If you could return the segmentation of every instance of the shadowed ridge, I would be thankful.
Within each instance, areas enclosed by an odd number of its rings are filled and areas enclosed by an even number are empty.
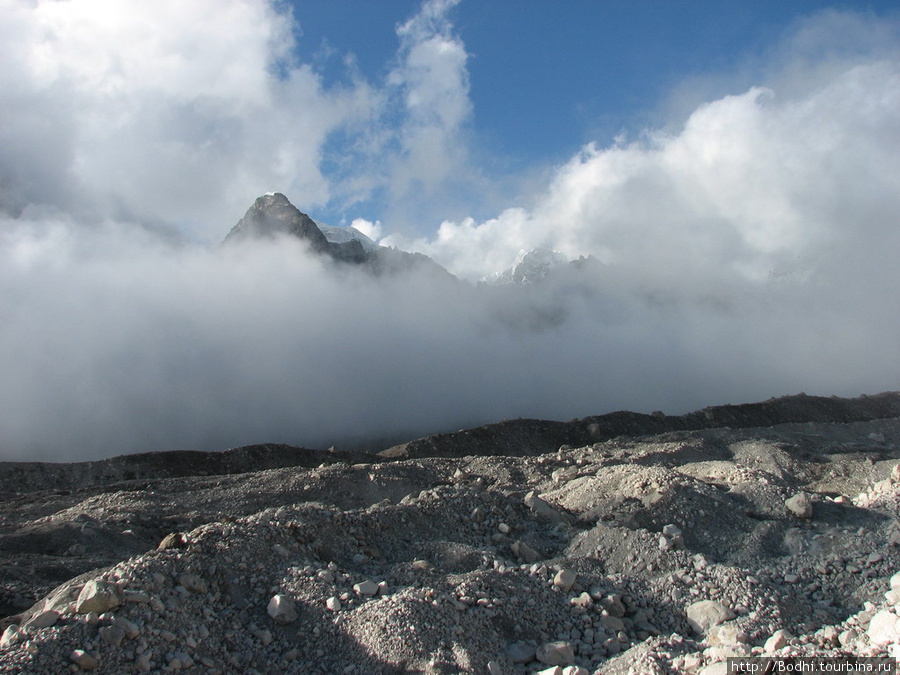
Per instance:
[[[462,431],[430,436],[386,449],[377,455],[384,459],[411,458],[437,456],[448,457],[468,455],[535,455],[554,451],[562,445],[578,447],[625,435],[634,436],[654,435],[672,431],[693,430],[727,427],[736,428],[769,427],[777,424],[809,422],[824,423],[848,423],[896,417],[900,416],[900,391],[855,398],[821,397],[801,394],[777,398],[757,403],[715,406],[678,416],[619,411],[568,422],[558,422],[528,419],[510,420]]]

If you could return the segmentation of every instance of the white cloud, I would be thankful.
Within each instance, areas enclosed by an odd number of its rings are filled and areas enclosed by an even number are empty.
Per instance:
[[[288,192],[302,205],[324,204],[330,197],[330,185],[319,167],[322,148],[330,133],[368,114],[370,90],[364,83],[325,90],[319,76],[308,66],[291,61],[294,42],[290,15],[276,13],[268,3],[231,0],[139,2],[70,2],[5,0],[0,32],[4,37],[4,96],[0,106],[4,122],[0,140],[5,152],[0,164],[8,207],[45,202],[75,213],[94,216],[123,215],[144,221],[174,224],[199,238],[217,240],[248,202],[269,188]]]
[[[360,218],[352,220],[351,226],[374,241],[378,241],[383,236],[383,229],[380,221],[373,222]]]
[[[395,66],[388,75],[386,86],[391,98],[401,102],[387,123],[396,126],[391,138],[395,146],[393,155],[374,159],[386,164],[391,224],[408,230],[423,226],[416,220],[434,215],[434,204],[445,205],[448,210],[459,207],[450,203],[480,178],[470,160],[466,130],[471,121],[473,109],[469,95],[468,54],[460,37],[454,33],[449,13],[459,0],[426,0],[418,13],[397,28],[400,45]]]
[[[789,87],[799,76],[796,63],[782,64],[791,77],[771,75],[778,87],[757,87],[708,102],[695,110],[675,133],[649,130],[638,140],[600,148],[592,143],[555,172],[554,179],[531,207],[508,209],[497,217],[480,223],[470,219],[444,222],[434,235],[411,240],[396,236],[387,239],[426,252],[467,278],[478,278],[510,263],[519,250],[544,245],[575,255],[593,254],[639,285],[696,292],[725,283],[761,282],[799,262],[826,275],[836,250],[847,256],[865,250],[875,254],[895,238],[895,216],[900,210],[900,177],[892,168],[900,149],[895,113],[900,107],[900,60],[896,52],[878,50],[865,61],[857,53],[840,68],[836,60],[830,61],[826,77],[817,71],[816,86]],[[813,27],[804,23],[804,41]],[[834,23],[836,15],[826,14],[824,21]],[[856,16],[847,18],[858,29]]]
[[[33,210],[16,220],[0,222],[0,315],[4,328],[0,335],[0,456],[9,459],[85,459],[127,452],[189,448],[220,449],[245,443],[282,442],[321,447],[377,438],[403,438],[521,416],[564,419],[624,408],[678,412],[713,403],[739,402],[799,391],[851,395],[894,387],[900,319],[884,305],[884,296],[861,297],[862,286],[809,285],[788,280],[775,289],[733,294],[720,299],[637,296],[604,268],[530,288],[478,288],[421,272],[375,277],[345,269],[339,275],[290,241],[211,250],[196,246],[175,247],[125,224],[109,223],[88,229],[65,216]]]

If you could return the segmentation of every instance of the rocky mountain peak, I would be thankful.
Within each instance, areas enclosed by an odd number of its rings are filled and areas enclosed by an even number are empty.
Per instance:
[[[295,207],[283,193],[274,192],[260,196],[248,210],[244,216],[225,237],[225,242],[256,238],[269,238],[279,235],[289,235],[308,241],[314,251],[325,251],[328,247],[328,241],[313,219]]]
[[[356,265],[375,275],[392,274],[415,269],[428,269],[431,274],[456,279],[449,272],[426,256],[382,247],[354,228],[335,227],[319,224],[292,204],[284,194],[277,192],[270,192],[256,199],[244,216],[232,229],[222,243],[227,244],[254,239],[269,239],[283,234],[308,241],[313,252],[329,257],[337,263]]]

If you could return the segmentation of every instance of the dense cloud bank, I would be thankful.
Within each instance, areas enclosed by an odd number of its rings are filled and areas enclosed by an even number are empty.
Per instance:
[[[383,82],[366,82],[351,67],[344,82],[327,84],[313,66],[296,62],[291,17],[264,3],[196,1],[97,9],[93,3],[1,1],[0,211],[0,458],[73,459],[147,450],[208,449],[271,441],[322,447],[445,430],[518,416],[567,418],[623,409],[677,413],[708,404],[735,403],[789,393],[856,395],[900,387],[900,172],[898,23],[882,17],[833,12],[816,15],[793,29],[746,85],[704,97],[683,117],[639,135],[588,145],[568,161],[520,182],[521,200],[507,195],[510,176],[489,180],[474,163],[468,142],[473,114],[465,46],[448,19],[453,2],[431,1],[398,29],[398,53]],[[415,271],[378,277],[326,264],[293,241],[217,249],[216,245],[257,195],[276,188],[315,218],[317,204],[381,204],[374,217],[362,210],[354,224],[383,242],[428,254],[466,281]],[[520,250],[541,246],[595,259],[528,287],[489,288],[469,282],[509,266]],[[490,219],[456,218],[475,194],[471,213],[499,202]]]
[[[79,459],[127,452],[181,448],[214,449],[255,442],[285,442],[317,447],[450,429],[517,416],[568,418],[623,408],[674,413],[710,403],[739,402],[791,392],[854,394],[896,387],[899,320],[878,295],[866,299],[861,286],[787,281],[762,287],[717,288],[701,295],[635,286],[612,265],[561,270],[541,284],[524,287],[480,287],[422,270],[379,277],[311,255],[300,242],[284,240],[215,249],[173,245],[131,226],[108,224],[87,230],[64,220],[5,221],[0,264],[3,330],[0,334],[0,447],[4,458]]]

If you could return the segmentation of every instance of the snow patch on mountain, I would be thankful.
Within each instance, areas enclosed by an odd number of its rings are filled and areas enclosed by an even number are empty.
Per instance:
[[[360,242],[363,248],[366,252],[370,252],[381,247],[375,241],[352,226],[341,227],[328,225],[317,223],[319,228],[329,242],[340,244],[346,243],[354,240]]]
[[[544,248],[535,248],[530,251],[520,250],[512,266],[502,271],[481,279],[482,282],[492,284],[511,284],[532,283],[546,277],[553,269],[566,265],[569,261],[568,257],[560,251]]]

